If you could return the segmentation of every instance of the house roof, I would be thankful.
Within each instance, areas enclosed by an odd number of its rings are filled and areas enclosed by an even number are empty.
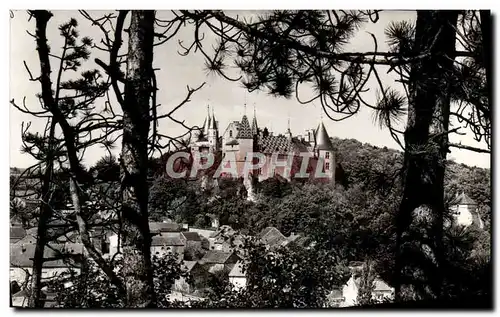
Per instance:
[[[225,252],[218,250],[209,250],[200,261],[205,264],[205,263],[212,264],[225,264],[230,257],[235,253],[231,252]]]
[[[309,152],[308,147],[312,147],[310,143],[299,139],[294,137],[290,139],[286,136],[282,135],[269,135],[266,137],[259,138],[258,143],[259,148],[261,153],[267,154],[271,154],[275,153],[282,154],[287,154],[291,152],[296,153]]]
[[[44,249],[44,259],[48,259],[43,262],[43,267],[48,268],[53,268],[68,267],[72,265],[77,267],[80,265],[73,260],[69,259],[68,255],[79,255],[83,254],[83,245],[76,243],[69,243],[65,244],[48,244]],[[10,252],[10,262],[12,267],[32,267],[33,263],[33,259],[35,252],[36,244],[26,244],[24,245],[11,245]]]
[[[460,193],[462,194],[456,196],[451,202],[451,205],[469,205],[467,206],[477,205],[477,203],[473,200],[464,192]]]
[[[221,225],[211,236],[211,238],[216,238],[222,236],[230,236],[235,234],[236,232],[231,226],[227,225]]]
[[[185,245],[183,241],[179,237],[165,236],[153,236],[152,239],[151,246],[183,246]]]
[[[28,291],[24,289],[25,290],[22,290],[12,295],[12,297],[18,298],[23,297],[27,297],[29,296]]]
[[[229,274],[229,277],[245,277],[245,275],[243,272],[243,263],[240,261],[238,261],[231,270]]]
[[[10,239],[21,239],[25,237],[26,235],[26,231],[24,228],[16,226],[12,227],[10,227]]]
[[[181,235],[188,241],[201,241],[201,239],[200,235],[196,232],[182,232]]]
[[[374,290],[377,291],[392,291],[393,289],[386,283],[382,280],[378,278],[374,281],[375,286]]]
[[[149,225],[151,233],[152,232],[180,232],[181,230],[181,225],[180,225],[176,223],[154,222],[150,222]]]
[[[287,239],[277,228],[273,227],[267,227],[259,234],[259,238],[265,243],[271,246],[277,246],[283,244]]]
[[[26,234],[28,234],[36,237],[37,235],[37,227],[34,227],[30,228],[26,230]]]
[[[30,235],[32,234],[27,234],[25,237],[19,240],[12,245],[18,245],[20,246],[24,244],[32,244],[36,243],[36,236]]]
[[[186,270],[186,271],[190,272],[195,266],[198,262],[196,261],[183,261],[184,270],[185,268]]]
[[[216,229],[212,228],[201,228],[189,227],[188,232],[194,232],[198,233],[201,237],[208,238],[212,236],[216,231]]]
[[[389,286],[389,285],[379,278],[377,276],[374,281],[374,287],[373,291],[377,291],[381,292],[386,291],[391,291],[394,289]],[[354,280],[356,287],[358,287],[360,286],[361,278],[362,277],[356,277]]]

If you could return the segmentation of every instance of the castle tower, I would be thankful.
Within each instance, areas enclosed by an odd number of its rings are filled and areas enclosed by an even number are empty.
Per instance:
[[[218,127],[217,122],[215,118],[213,107],[212,108],[212,116],[210,119],[210,115],[208,115],[209,121],[207,132],[207,139],[210,145],[210,152],[216,152],[218,148]]]
[[[239,126],[238,133],[236,139],[239,145],[238,151],[236,154],[236,159],[238,168],[238,172],[243,170],[244,163],[246,159],[247,153],[253,152],[253,141],[254,141],[251,128],[247,116],[243,115],[242,119]],[[241,175],[246,179],[247,175]]]
[[[315,134],[315,140],[314,153],[319,159],[323,160],[323,167],[324,173],[328,175],[329,178],[334,179],[335,173],[335,156],[334,149],[329,136],[322,121],[318,127]]]
[[[205,138],[208,136],[208,132],[210,125],[211,127],[211,123],[210,110],[209,105],[207,105],[207,117],[205,119],[203,126],[203,134]]]
[[[256,117],[255,103],[254,105],[254,113],[252,122],[251,131],[253,136],[258,135],[259,131]]]

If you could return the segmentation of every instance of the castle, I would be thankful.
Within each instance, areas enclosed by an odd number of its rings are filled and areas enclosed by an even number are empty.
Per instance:
[[[290,125],[288,121],[288,128],[285,134],[274,135],[266,128],[261,129],[258,124],[255,109],[251,124],[245,113],[240,121],[231,121],[220,135],[219,123],[215,117],[214,111],[210,112],[209,106],[207,106],[207,114],[201,129],[195,136],[190,145],[191,153],[211,153],[222,158],[223,163],[225,158],[235,165],[239,177],[245,180],[253,177],[261,181],[278,175],[288,180],[292,178],[320,178],[329,182],[335,182],[335,151],[323,122],[320,122],[316,129],[305,130],[305,135],[292,136]],[[252,169],[249,173],[244,169],[245,163],[250,153],[259,153],[265,157],[262,166]],[[252,162],[257,166],[257,161],[253,155]]]

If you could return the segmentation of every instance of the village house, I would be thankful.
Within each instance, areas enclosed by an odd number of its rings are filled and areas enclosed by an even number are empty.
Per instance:
[[[186,246],[186,247],[201,248],[202,246],[202,240],[199,234],[195,232],[181,232],[180,235],[180,239],[184,241]]]
[[[282,246],[286,244],[288,240],[287,239],[277,228],[273,227],[268,227],[264,229],[256,236],[260,239],[260,240],[271,248],[276,248]]]
[[[22,290],[12,295],[12,306],[17,308],[28,307],[29,294],[26,290]],[[56,294],[52,292],[48,292],[44,290],[42,290],[42,294],[41,295],[43,302],[44,303],[43,308],[56,308],[58,307],[57,303],[55,299],[56,298]]]
[[[184,255],[184,259],[189,261],[198,260],[202,258],[208,249],[203,248],[203,242],[202,238],[198,233],[194,232],[180,232],[180,238],[185,244]]]
[[[244,265],[242,261],[238,261],[234,266],[230,272],[229,275],[229,281],[232,285],[234,290],[239,291],[237,290],[244,289],[246,286],[247,280],[245,275],[243,272],[243,265]]]
[[[360,287],[361,277],[361,272],[363,268],[363,263],[355,262],[350,264],[350,268],[352,273],[349,279],[346,284],[342,286],[341,301],[339,306],[344,307],[355,306],[357,303],[357,299]],[[391,287],[378,276],[376,276],[373,283],[374,287],[372,291],[372,299],[380,302],[386,299],[393,299],[394,295],[394,288]]]
[[[44,261],[42,269],[42,279],[46,280],[68,273],[70,269],[79,275],[80,269],[80,265],[84,251],[83,245],[79,244],[71,244],[48,244],[44,250],[44,258],[49,259]],[[35,244],[26,244],[24,245],[11,245],[10,252],[10,281],[14,281],[21,285],[25,285],[28,277],[32,274],[33,266],[33,258],[36,246]]]
[[[161,256],[168,255],[177,255],[179,260],[182,260],[183,258],[185,247],[184,241],[180,237],[164,236],[153,236],[151,243],[151,255]]]
[[[210,246],[210,250],[216,250],[226,252],[238,251],[244,244],[244,240],[246,236],[239,233],[229,226],[227,225],[223,225],[209,238]]]
[[[185,294],[195,294],[199,295],[203,293],[207,287],[207,283],[211,276],[211,274],[197,261],[184,261],[182,269],[190,274],[191,280],[189,281],[183,277],[178,278],[174,283],[173,290]]]
[[[160,222],[150,222],[149,225],[153,241],[152,242],[152,255],[166,254],[170,251],[181,255],[181,260],[185,245],[180,238],[180,234],[183,229],[182,225],[176,223]],[[109,250],[109,256],[112,256],[118,252],[119,241],[118,240],[118,234],[113,232],[108,234],[106,240]]]
[[[213,273],[226,271],[228,274],[233,267],[241,258],[233,252],[227,252],[216,250],[209,250],[205,255],[199,262],[208,272]]]
[[[463,192],[456,196],[450,203],[450,209],[453,214],[453,221],[458,225],[467,227],[473,224],[482,229],[484,228],[484,224],[478,212],[477,207],[477,203],[473,200],[467,195]]]

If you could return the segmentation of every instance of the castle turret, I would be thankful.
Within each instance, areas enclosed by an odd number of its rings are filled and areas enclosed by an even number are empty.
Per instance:
[[[314,152],[318,159],[323,160],[323,169],[325,174],[329,177],[333,179],[335,171],[335,162],[334,149],[329,136],[322,121],[318,127],[315,134],[315,141]]]
[[[247,154],[253,152],[253,143],[254,139],[252,133],[252,132],[247,116],[243,115],[242,119],[239,125],[238,132],[236,139],[239,145],[238,150],[236,157],[239,172],[241,171],[247,156]],[[242,175],[245,177],[248,175]]]
[[[254,114],[252,122],[251,131],[253,136],[258,135],[259,131],[256,117],[255,104],[254,107]]]
[[[208,123],[207,135],[207,139],[210,145],[210,151],[215,153],[218,147],[218,128],[217,121],[216,121],[213,108],[212,109],[212,115],[211,119],[209,114],[208,118],[209,124]]]
[[[211,126],[212,121],[211,119],[209,105],[207,105],[207,117],[205,119],[203,126],[203,134],[206,138],[208,135],[208,131],[210,126]]]

